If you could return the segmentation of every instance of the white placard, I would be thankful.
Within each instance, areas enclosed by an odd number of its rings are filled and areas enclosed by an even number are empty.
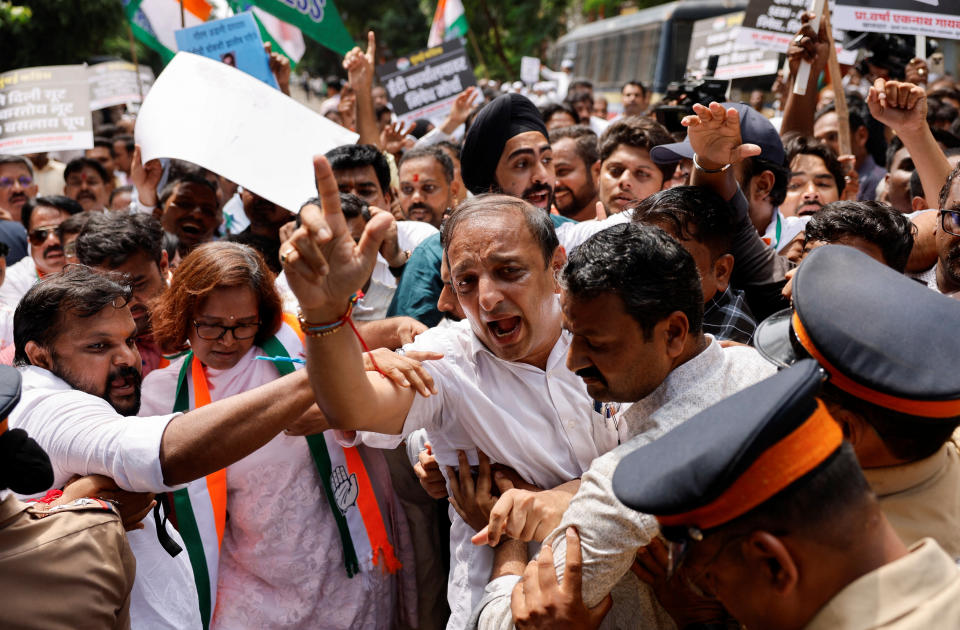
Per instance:
[[[166,66],[153,85],[140,110],[134,134],[145,162],[155,158],[173,158],[187,160],[227,178],[284,208],[296,212],[307,199],[316,196],[312,157],[339,146],[356,142],[358,135],[336,124],[255,78],[224,63],[182,51]]]
[[[521,59],[521,80],[528,85],[532,85],[538,82],[540,77],[540,70],[541,64],[539,58],[524,56]]]

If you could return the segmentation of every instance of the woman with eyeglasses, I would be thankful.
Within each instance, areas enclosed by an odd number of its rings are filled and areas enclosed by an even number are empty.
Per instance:
[[[213,628],[263,627],[280,628],[390,628],[407,594],[400,598],[398,587],[410,570],[408,534],[382,453],[365,447],[343,448],[332,438],[332,430],[305,436],[289,429],[246,458],[173,494],[171,503],[191,561],[204,622]],[[238,243],[216,242],[197,247],[175,270],[169,289],[157,300],[152,312],[153,336],[164,352],[182,352],[169,366],[151,372],[143,382],[141,415],[191,409],[255,388],[301,366],[303,347],[297,320],[283,314],[272,274],[257,251]],[[325,424],[315,407],[312,418],[291,418],[291,425]]]

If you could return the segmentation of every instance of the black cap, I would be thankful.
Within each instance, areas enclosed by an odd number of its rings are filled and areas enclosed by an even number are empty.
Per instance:
[[[618,499],[631,509],[656,516],[663,526],[685,526],[707,529],[721,525],[750,511],[814,469],[836,451],[843,441],[839,426],[815,397],[822,379],[822,372],[815,361],[805,360],[773,376],[741,391],[697,414],[656,441],[629,454],[620,462],[613,476],[613,490]]]
[[[783,166],[785,159],[785,151],[779,134],[770,121],[762,114],[745,103],[726,102],[722,104],[725,109],[734,108],[739,112],[742,142],[748,144],[755,144],[761,147],[761,153],[758,157]],[[670,164],[675,163],[682,158],[692,159],[694,153],[688,138],[682,142],[662,145],[652,148],[650,152],[651,158],[656,164]]]
[[[827,245],[814,250],[804,259],[793,280],[794,312],[787,327],[780,314],[773,315],[779,320],[759,326],[755,342],[761,354],[781,364],[790,363],[798,349],[817,359],[830,376],[831,383],[850,394],[886,408],[913,416],[954,420],[960,418],[960,378],[957,367],[960,356],[960,337],[954,329],[960,322],[960,302],[940,294],[886,266],[854,248],[840,245]]]

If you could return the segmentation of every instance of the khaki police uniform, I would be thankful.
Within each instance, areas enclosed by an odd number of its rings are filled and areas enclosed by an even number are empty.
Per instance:
[[[25,504],[10,493],[0,504],[0,629],[72,630],[80,628],[117,629],[130,627],[129,606],[136,565],[119,516],[109,504],[96,499],[81,499],[73,503],[51,508],[42,504]]]
[[[844,588],[820,610],[804,630],[929,630],[943,628],[960,628],[960,570],[952,559],[932,539],[927,538],[914,545],[909,554],[859,578]]]
[[[960,455],[956,444],[950,440],[933,456],[903,465],[863,470],[864,476],[876,494],[883,512],[896,532],[907,545],[911,545],[924,538],[931,537],[953,558],[960,558]]]

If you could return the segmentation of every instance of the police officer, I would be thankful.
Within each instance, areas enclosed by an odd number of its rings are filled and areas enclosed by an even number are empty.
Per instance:
[[[933,537],[952,557],[960,557],[960,451],[951,437],[960,423],[960,385],[955,366],[960,353],[960,337],[954,328],[960,320],[960,302],[938,294],[849,246],[829,245],[813,250],[800,266],[794,279],[793,310],[773,316],[759,325],[754,341],[761,353],[783,366],[805,357],[814,357],[828,376],[821,396],[854,448],[864,474],[888,519],[904,543],[911,544],[925,537]]]
[[[135,561],[128,545],[120,517],[109,503],[99,499],[86,498],[55,506],[40,502],[30,504],[19,501],[12,493],[33,494],[46,490],[53,484],[53,471],[46,453],[21,429],[8,430],[6,418],[20,398],[20,374],[16,369],[3,366],[0,370],[0,457],[0,599],[0,627],[51,630],[81,628],[130,628],[129,599],[135,573]]]
[[[783,629],[832,630],[879,628],[894,630],[960,627],[960,569],[933,539],[926,538],[907,548],[892,529],[860,471],[857,460],[840,427],[817,395],[822,373],[816,362],[808,359],[709,408],[656,441],[629,454],[620,462],[613,479],[614,494],[628,507],[655,516],[669,545],[669,572],[678,584],[700,595],[718,599],[735,618],[751,630]]]

